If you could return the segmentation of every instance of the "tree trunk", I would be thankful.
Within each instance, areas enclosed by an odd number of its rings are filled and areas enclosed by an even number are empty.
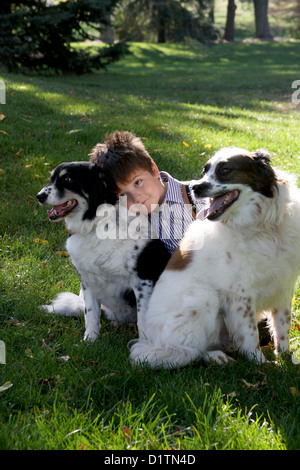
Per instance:
[[[273,37],[271,33],[268,18],[268,0],[254,0],[255,19],[256,31],[256,38],[266,40],[273,40]]]
[[[164,16],[163,18],[162,13],[160,13],[160,15],[158,19],[158,43],[165,43],[166,41],[165,21]]]
[[[228,0],[227,13],[227,17],[225,31],[223,39],[230,42],[234,41],[234,35],[235,29],[234,25],[235,17],[235,13],[236,9],[235,0]]]
[[[114,34],[113,30],[111,26],[107,26],[104,31],[102,31],[100,38],[104,43],[110,44],[114,44]]]
[[[106,18],[106,22],[104,26],[103,24],[103,30],[101,31],[100,38],[103,42],[109,44],[113,44],[114,42],[114,33],[111,24],[111,16],[109,13]]]
[[[211,23],[214,24],[215,20],[214,10],[215,4],[215,0],[211,0],[210,9],[209,7],[209,12],[208,16]]]

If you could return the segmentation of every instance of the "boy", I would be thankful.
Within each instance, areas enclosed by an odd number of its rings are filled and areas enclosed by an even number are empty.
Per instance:
[[[204,201],[194,200],[191,193],[193,182],[183,183],[175,179],[166,172],[157,170],[159,169],[145,148],[141,140],[131,133],[126,131],[122,132],[117,131],[107,136],[105,143],[95,145],[91,155],[91,161],[100,165],[110,172],[116,182],[119,197],[126,196],[128,209],[134,204],[143,204],[151,218],[151,229],[164,243],[170,254],[174,252],[183,236],[185,231],[196,215],[204,206]]]

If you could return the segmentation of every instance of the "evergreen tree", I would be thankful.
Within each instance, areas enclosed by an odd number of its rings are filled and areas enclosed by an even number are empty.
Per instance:
[[[109,46],[99,47],[97,53],[91,54],[87,49],[77,48],[72,45],[76,42],[93,38],[89,32],[92,27],[98,29],[105,27],[118,0],[71,0],[56,3],[45,0],[1,0],[0,7],[0,65],[11,71],[16,71],[26,68],[41,70],[51,70],[66,72],[72,71],[79,74],[103,67],[117,59],[126,52],[126,46],[123,42]]]

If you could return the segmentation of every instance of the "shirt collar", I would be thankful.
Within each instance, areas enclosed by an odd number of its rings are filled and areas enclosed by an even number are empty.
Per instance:
[[[164,183],[168,183],[168,187],[164,199],[162,203],[171,202],[173,202],[177,203],[183,198],[181,189],[182,183],[174,178],[168,173],[164,171],[161,171],[160,174],[161,179]]]

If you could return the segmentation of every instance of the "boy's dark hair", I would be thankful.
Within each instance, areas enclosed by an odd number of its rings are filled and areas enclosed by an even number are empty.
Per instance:
[[[153,175],[153,170],[152,166],[153,160],[145,148],[141,140],[132,133],[127,131],[116,131],[106,136],[105,143],[98,143],[92,150],[90,161],[99,165],[110,172],[116,182],[126,183],[129,177],[135,170],[140,169],[148,171]]]

